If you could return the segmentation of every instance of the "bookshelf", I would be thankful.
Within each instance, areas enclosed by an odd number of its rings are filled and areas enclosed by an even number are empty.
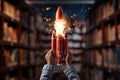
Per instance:
[[[85,67],[84,66],[85,75],[86,73],[85,80],[118,80],[120,79],[119,74],[119,57],[120,59],[119,52],[120,48],[119,39],[119,35],[120,13],[119,14],[120,9],[119,7],[120,5],[119,0],[105,0],[107,1],[102,0],[98,0],[96,4],[93,7],[86,18],[87,22],[88,26],[87,24],[86,41],[86,45],[87,45],[85,49],[84,59],[83,63]],[[89,78],[86,78],[87,77]]]
[[[31,8],[22,1],[20,0],[15,1],[7,0],[0,0],[0,79],[3,80],[35,80],[39,78],[39,77],[37,76],[41,74],[37,72],[41,70],[40,67],[46,62],[39,62],[42,60],[38,60],[43,56],[39,53],[42,53],[40,47],[40,39],[39,34],[40,36],[40,31],[38,30],[38,26],[40,26],[40,24],[38,24],[40,20],[36,18],[38,17],[38,15],[35,11],[31,10]],[[38,23],[36,25],[35,21],[36,22]]]

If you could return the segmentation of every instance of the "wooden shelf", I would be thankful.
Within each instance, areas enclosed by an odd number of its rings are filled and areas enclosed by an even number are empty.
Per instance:
[[[45,40],[40,40],[41,42],[50,43],[51,41],[52,40],[43,39]]]
[[[82,64],[82,61],[72,61],[73,66],[75,64]]]
[[[77,47],[68,47],[68,49],[85,49],[81,47],[79,47],[75,48]]]
[[[107,48],[111,48],[115,47],[115,44],[113,43],[105,43],[103,44],[90,46],[85,48],[86,50],[97,49]]]
[[[2,45],[6,48],[13,49],[17,48],[16,49],[22,48],[21,49],[36,51],[37,50],[41,50],[38,48],[30,46],[26,46],[22,44],[14,43],[4,41],[0,41],[0,45]]]
[[[87,32],[85,33],[86,35],[93,31],[94,30],[101,27],[102,24],[105,24],[109,22],[110,21],[114,21],[114,19],[116,15],[116,13],[115,13],[111,15],[107,17],[107,18],[100,21],[99,24],[94,25],[96,26],[90,26],[92,27],[88,28]]]
[[[0,69],[0,74],[7,73],[11,71],[16,71],[20,70],[24,68],[31,68],[37,66],[35,65],[15,65],[17,66],[5,67]]]
[[[78,53],[74,54],[71,54],[76,57],[80,56],[84,56],[83,55],[82,53]]]
[[[77,42],[81,42],[79,43],[87,42],[84,40],[74,40],[71,39],[67,41]]]
[[[14,24],[19,25],[20,23],[20,22],[14,19],[13,19],[5,14],[3,12],[2,16],[3,15],[5,19],[6,20]]]
[[[36,53],[36,51],[39,52],[41,51],[41,49],[40,47],[32,46],[32,44],[30,43],[33,39],[32,40],[31,36],[37,38],[34,40],[36,45],[38,40],[39,40],[41,32],[40,31],[38,32],[36,28],[36,21],[38,21],[38,18],[37,20],[36,15],[39,15],[35,12],[33,11],[29,5],[25,4],[25,2],[20,0],[15,1],[7,0],[1,0],[1,5],[0,5],[2,9],[0,12],[1,30],[0,51],[1,49],[0,60],[1,58],[0,65],[0,80],[4,80],[8,77],[10,76],[9,80],[12,76],[14,78],[12,78],[21,80],[23,79],[23,76],[25,80],[29,80],[31,77],[32,74],[32,79],[36,79],[37,76],[33,74],[37,74],[36,69],[38,66],[37,64],[31,64],[29,60],[33,59],[35,60],[37,54],[34,54],[34,52]],[[26,35],[28,39],[27,41],[28,43],[27,45],[24,43],[20,44],[18,39],[18,43],[11,42],[7,41],[3,41],[3,37],[4,37],[3,33],[7,31],[9,31],[10,32],[5,34],[12,34],[14,35],[9,37],[13,37],[17,36],[19,40],[20,38],[21,40],[21,35],[24,38]],[[9,67],[5,66],[6,62],[3,60],[8,60],[7,62],[11,61],[11,56],[13,60],[16,60],[17,57],[17,61],[18,65],[13,66]],[[26,63],[23,65],[18,64],[21,63],[23,59],[23,57],[24,57],[27,63]],[[8,55],[7,57],[3,57],[5,49],[8,53]],[[14,54],[14,49],[17,49],[19,51],[20,48],[20,52]],[[30,26],[33,26],[34,30],[31,29]],[[18,17],[20,14],[20,20],[19,22]],[[8,8],[12,11],[13,12],[9,12]],[[35,33],[37,34],[35,35],[31,35]],[[41,58],[41,56],[37,57],[37,58]],[[42,65],[43,67],[43,64],[39,66],[40,68]],[[7,9],[8,10],[3,10],[3,9]],[[6,13],[3,12],[6,11]],[[24,31],[25,33],[25,34],[23,33]],[[7,30],[2,30],[5,29]],[[10,58],[9,60],[7,59]],[[39,44],[38,46],[40,46]],[[26,74],[27,72],[27,76]],[[4,3],[5,2],[7,3]],[[26,26],[28,27],[25,27]],[[25,53],[27,54],[24,54]]]
[[[96,68],[104,71],[105,72],[109,73],[111,76],[111,74],[118,75],[120,73],[117,69],[113,69],[108,67],[99,66],[95,64],[88,63],[84,63],[83,65],[88,67],[89,66],[91,68]]]
[[[95,26],[90,27],[85,34],[86,36],[88,34],[97,28],[100,28],[101,27],[101,23],[100,23]]]

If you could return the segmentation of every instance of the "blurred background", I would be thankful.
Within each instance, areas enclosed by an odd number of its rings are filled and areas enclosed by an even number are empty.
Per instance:
[[[120,0],[0,0],[0,80],[39,80],[41,73],[43,65],[46,64],[44,57],[48,50],[51,49],[51,36],[53,29],[54,31],[55,14],[58,6],[61,6],[65,15],[66,20],[67,22],[67,26],[69,26],[68,31],[68,47],[73,56],[73,60],[72,63],[73,65],[76,69],[81,80],[120,80],[120,24]],[[64,73],[56,70],[53,76],[53,80],[67,80],[67,78],[64,74]]]

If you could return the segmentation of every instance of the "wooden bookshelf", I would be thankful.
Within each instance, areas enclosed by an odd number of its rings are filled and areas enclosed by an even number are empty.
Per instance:
[[[38,56],[41,50],[40,46],[39,42],[40,42],[39,37],[40,33],[36,28],[37,25],[35,24],[36,18],[37,13],[33,10],[27,5],[26,5],[24,1],[18,0],[19,1],[4,0],[0,0],[1,4],[0,5],[0,42],[0,79],[3,80],[11,80],[9,79],[16,80],[28,80],[32,79],[36,80],[37,76],[36,77],[38,69],[36,68],[43,66],[43,65],[45,62],[44,61],[40,63],[39,63],[41,56]],[[27,14],[26,18],[25,15],[23,14]],[[36,61],[38,63],[33,63]],[[39,45],[35,45],[38,44],[39,44]]]
[[[85,51],[84,58],[88,58],[83,60],[86,61],[82,63],[86,66],[85,70],[86,72],[84,73],[89,73],[86,75],[89,75],[89,79],[86,80],[94,80],[98,79],[99,80],[108,80],[106,79],[113,80],[118,80],[120,79],[119,76],[119,57],[120,59],[119,52],[120,48],[118,46],[120,45],[119,42],[119,29],[120,19],[119,14],[120,16],[119,9],[120,11],[119,4],[120,6],[119,2],[118,4],[119,0],[105,0],[107,1],[102,0],[98,0],[96,4],[93,7],[89,13],[87,18],[88,24],[86,35],[87,38],[86,41],[87,48],[86,46]],[[101,29],[101,33],[100,31]],[[99,72],[100,70],[100,74]]]

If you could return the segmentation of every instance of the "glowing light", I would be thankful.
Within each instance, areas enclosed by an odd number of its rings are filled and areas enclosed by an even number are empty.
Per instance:
[[[51,9],[51,7],[46,7],[45,11],[46,10],[47,11]]]
[[[55,24],[54,27],[55,25],[56,35],[62,35],[63,37],[63,33],[65,28],[66,21],[64,20],[57,20],[56,22],[55,20]]]

